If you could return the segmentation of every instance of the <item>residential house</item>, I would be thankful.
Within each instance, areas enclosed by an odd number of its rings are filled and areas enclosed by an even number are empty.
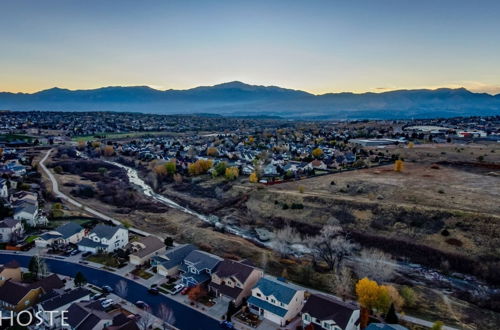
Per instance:
[[[103,252],[110,253],[127,245],[128,241],[128,230],[121,226],[112,226],[101,224],[97,224],[92,231],[77,244],[80,251],[88,251],[94,253]]]
[[[113,317],[112,323],[111,325],[104,328],[104,330],[141,330],[135,321],[135,320],[128,317],[123,313],[121,313]]]
[[[326,170],[327,168],[327,166],[323,161],[316,159],[312,161],[305,166],[306,169],[312,170],[316,169],[321,170]]]
[[[297,316],[302,308],[304,300],[304,290],[291,285],[283,281],[264,277],[260,279],[256,285],[252,290],[252,294],[247,303],[250,311],[281,326],[285,325],[291,320]]]
[[[179,268],[181,273],[181,277],[182,283],[186,286],[194,286],[205,283],[211,279],[211,275],[217,266],[223,259],[215,255],[199,250],[194,250],[188,254],[185,258],[183,264]]]
[[[217,267],[211,276],[211,281],[208,286],[210,291],[214,292],[217,296],[221,296],[235,303],[236,306],[240,305],[243,299],[251,295],[252,289],[260,278],[263,276],[263,271],[253,267],[243,262],[226,259],[224,259]]]
[[[391,324],[375,323],[371,323],[364,329],[367,330],[408,330],[408,328],[400,325],[398,324]]]
[[[305,329],[310,324],[314,325],[314,329],[339,330],[359,330],[359,322],[360,312],[359,308],[355,305],[343,302],[339,300],[323,295],[317,294],[312,294],[307,300],[302,310],[302,321]]]
[[[73,222],[69,222],[58,227],[51,231],[46,232],[39,236],[35,241],[36,247],[47,247],[47,246],[55,243],[62,244],[70,244],[68,243],[76,244],[84,238],[85,233],[85,229],[78,224]]]
[[[183,264],[184,260],[188,254],[197,249],[195,246],[190,244],[185,244],[183,245],[179,245],[173,248],[168,251],[163,255],[159,256],[153,256],[151,259],[151,265],[156,268],[158,274],[164,276],[174,276],[178,274],[179,270],[179,266]]]
[[[22,281],[22,273],[20,267],[20,265],[14,260],[13,260],[0,267],[0,286],[1,286],[8,280],[12,280],[18,282]]]
[[[39,281],[29,284],[17,282],[10,279],[6,280],[0,288],[0,308],[11,311],[18,312],[27,309],[37,303],[44,293],[47,293],[55,289],[60,289],[65,285],[55,273]]]
[[[149,261],[152,256],[157,256],[165,252],[165,243],[155,236],[148,236],[144,237],[137,241],[131,242],[128,244],[128,248],[133,252],[129,256],[129,260],[131,264],[136,265],[141,265]]]
[[[110,314],[106,313],[102,307],[99,301],[82,301],[71,304],[67,310],[66,316],[67,318],[66,322],[69,324],[69,329],[74,330],[101,330],[106,327],[111,326],[113,318]]]
[[[6,199],[9,197],[9,193],[8,189],[7,180],[2,178],[0,178],[0,198],[2,198]]]
[[[58,292],[54,291],[41,298],[41,301],[37,304],[36,309],[41,314],[39,315],[43,318],[44,326],[49,329],[59,329],[63,328],[61,324],[61,311],[67,311],[71,304],[81,301],[90,299],[90,291],[85,288],[77,288],[69,291]],[[57,311],[52,317],[45,311]]]
[[[24,236],[24,227],[22,221],[11,218],[7,218],[0,221],[0,242],[5,243],[11,242],[15,243]]]
[[[14,219],[18,220],[22,220],[26,221],[27,224],[33,227],[37,225],[38,210],[38,206],[28,201],[21,201],[17,203],[14,209],[14,216],[13,214]]]

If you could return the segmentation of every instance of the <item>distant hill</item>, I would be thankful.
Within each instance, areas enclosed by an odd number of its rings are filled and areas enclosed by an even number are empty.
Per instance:
[[[30,94],[0,92],[0,109],[22,110],[99,111],[124,111],[171,114],[200,113],[243,116],[257,116],[264,115],[288,118],[321,119],[358,119],[362,118],[377,119],[439,117],[500,114],[500,94],[495,96],[484,93],[473,93],[463,88],[455,89],[444,88],[433,90],[401,90],[379,93],[331,93],[320,95],[314,95],[303,91],[271,86],[257,86],[235,81],[212,86],[202,86],[185,90],[169,90],[161,91],[145,86],[123,87],[107,87],[89,90],[73,90],[54,88]]]

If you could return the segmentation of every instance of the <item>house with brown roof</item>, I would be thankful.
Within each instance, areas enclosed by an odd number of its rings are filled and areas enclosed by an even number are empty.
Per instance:
[[[234,302],[236,306],[240,305],[243,299],[251,295],[252,289],[263,275],[263,271],[253,267],[240,261],[224,259],[217,267],[211,276],[211,281],[208,286],[209,290],[222,297]]]
[[[20,266],[15,260],[13,260],[2,266],[0,266],[0,286],[2,286],[5,282],[6,281],[10,279],[14,281],[20,282],[22,279],[22,275],[21,271]]]
[[[129,256],[129,260],[131,264],[136,265],[141,265],[149,261],[151,257],[160,255],[164,253],[166,248],[164,242],[155,236],[146,236],[137,241],[131,242],[126,247],[133,252]]]
[[[359,325],[360,311],[358,306],[335,299],[326,295],[312,294],[307,300],[301,312],[303,325],[305,329],[309,329],[312,325],[312,329],[343,330],[359,330]]]

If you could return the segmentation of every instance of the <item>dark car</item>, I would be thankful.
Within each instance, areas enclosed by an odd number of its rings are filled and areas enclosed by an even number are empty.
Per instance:
[[[146,303],[142,301],[136,301],[135,304],[138,308],[145,309],[149,308],[149,305]]]
[[[89,251],[88,251],[82,254],[83,259],[84,258],[89,256],[93,253]]]
[[[111,286],[106,285],[102,287],[102,288],[104,292],[109,293],[113,292],[113,288],[109,287]]]
[[[149,293],[153,295],[158,295],[160,292],[158,288],[157,287],[153,287],[149,289],[148,292]]]

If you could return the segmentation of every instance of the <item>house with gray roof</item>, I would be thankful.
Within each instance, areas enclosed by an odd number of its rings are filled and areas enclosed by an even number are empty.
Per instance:
[[[45,313],[45,311],[56,311],[60,313],[54,314],[59,316],[61,311],[67,311],[70,305],[77,302],[90,299],[90,291],[85,288],[77,288],[66,292],[59,292],[53,291],[45,296],[42,296],[41,301],[37,304],[36,309],[41,313],[39,314],[43,319],[43,324],[49,328],[62,328],[61,323],[61,317],[55,317],[52,321],[49,313]]]
[[[187,244],[183,244],[172,248],[162,255],[154,256],[151,259],[151,265],[156,268],[158,274],[164,276],[176,276],[179,272],[179,268],[183,263],[187,255],[196,249],[195,245]]]
[[[205,283],[210,280],[212,272],[214,271],[217,266],[223,259],[217,256],[204,251],[198,250],[194,250],[187,255],[184,259],[183,264],[179,268],[181,273],[181,277],[182,283],[186,286],[194,286]]]
[[[71,330],[100,330],[108,326],[112,325],[113,318],[110,314],[106,313],[98,301],[82,301],[71,304],[67,310],[67,322]]]
[[[92,231],[77,244],[80,251],[96,253],[101,252],[110,253],[118,249],[125,247],[128,243],[128,230],[121,226],[112,226],[101,224],[96,225]]]
[[[157,256],[165,252],[165,246],[164,242],[157,237],[151,235],[142,238],[137,241],[131,242],[127,245],[127,249],[131,251],[129,258],[130,263],[134,265],[141,265],[149,261],[152,256]]]
[[[301,310],[304,302],[304,290],[280,280],[265,277],[260,279],[252,290],[252,294],[247,303],[250,311],[262,318],[264,318],[280,326],[284,326],[291,320],[297,316]]]
[[[11,218],[7,218],[0,221],[0,242],[4,243],[11,242],[16,242],[23,237],[24,233],[24,227],[22,221]]]
[[[78,224],[74,222],[69,222],[58,227],[53,230],[44,233],[38,237],[35,241],[36,247],[47,247],[47,246],[55,243],[64,244],[70,244],[68,243],[77,244],[84,237],[85,233],[85,229]]]

